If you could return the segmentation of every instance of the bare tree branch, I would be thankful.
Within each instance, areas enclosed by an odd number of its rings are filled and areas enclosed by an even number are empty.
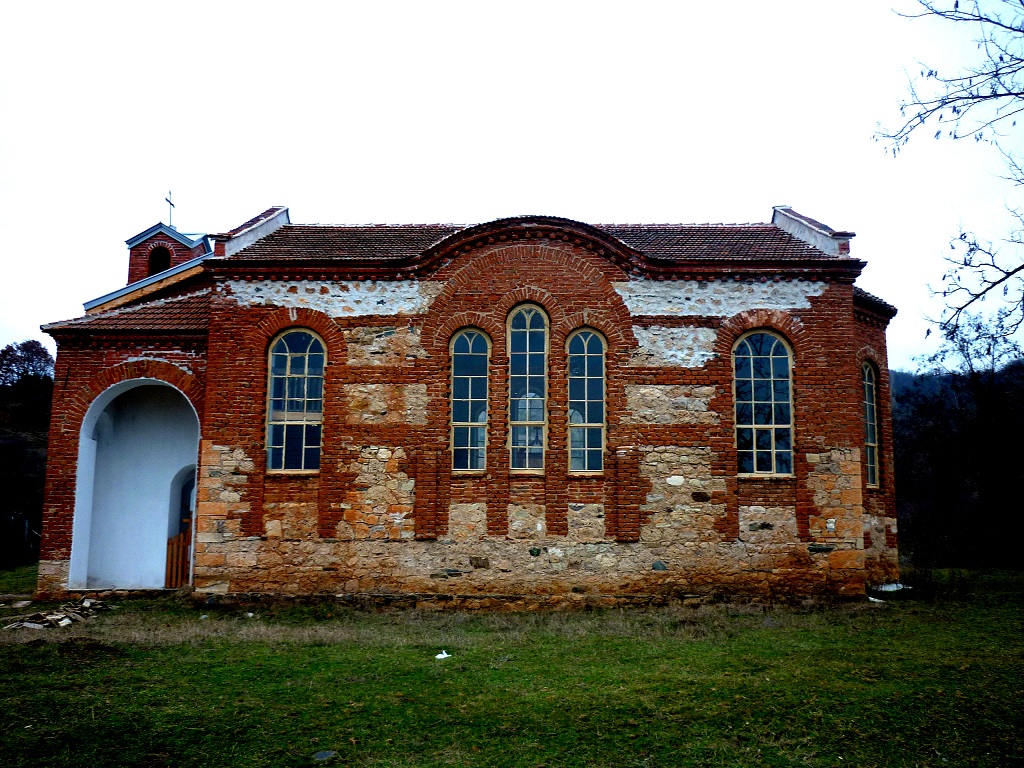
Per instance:
[[[903,15],[909,18],[935,18],[970,29],[977,44],[977,56],[950,76],[924,65],[919,78],[908,83],[909,98],[899,106],[904,120],[893,130],[880,129],[875,139],[886,142],[895,156],[908,143],[910,136],[929,124],[935,129],[934,138],[967,139],[992,143],[1004,156],[1007,166],[1006,179],[1016,187],[1024,187],[1024,164],[1006,143],[1017,136],[1017,116],[1024,111],[1024,0],[917,0],[921,12]],[[998,247],[963,229],[950,243],[955,255],[946,259],[950,266],[937,293],[945,300],[947,309],[938,324],[948,339],[989,296],[996,300],[995,319],[1000,330],[1011,334],[1024,325],[1024,217],[1018,209],[1010,208],[1018,223]]]

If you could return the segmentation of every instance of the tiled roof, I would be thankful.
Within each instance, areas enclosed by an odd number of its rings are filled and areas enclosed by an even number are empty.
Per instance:
[[[302,225],[288,224],[230,257],[236,260],[312,259],[396,261],[415,257],[447,237],[468,228],[460,225],[425,224],[421,225]],[[708,259],[783,259],[833,258],[827,254],[785,232],[773,224],[752,224],[652,225],[595,225],[599,229],[650,258],[671,260]]]
[[[807,243],[792,236],[773,224],[757,223],[748,224],[658,225],[598,225],[599,228],[649,257],[673,260],[708,259],[783,259],[830,258],[827,254]]]
[[[238,260],[327,258],[334,259],[370,259],[391,261],[417,256],[430,246],[463,228],[456,225],[375,225],[359,226],[293,225],[284,226],[231,257]]]
[[[209,288],[195,293],[112,310],[43,326],[43,331],[85,331],[96,332],[125,330],[138,331],[204,331],[208,328],[209,308]]]
[[[854,300],[870,305],[873,309],[891,317],[897,314],[897,308],[878,297],[854,285]]]

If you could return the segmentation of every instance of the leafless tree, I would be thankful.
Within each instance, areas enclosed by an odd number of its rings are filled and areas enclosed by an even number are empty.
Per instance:
[[[1024,110],[1024,0],[917,0],[921,9],[910,18],[933,18],[970,29],[977,44],[976,55],[950,75],[924,65],[919,77],[910,82],[908,99],[900,105],[903,122],[894,130],[881,130],[878,137],[888,143],[895,155],[906,145],[912,135],[934,131],[934,138],[969,139],[992,144],[1005,157],[1008,183],[1024,188],[1024,168],[1012,142],[1017,136],[1017,118]],[[937,293],[945,299],[947,308],[939,325],[944,333],[954,332],[969,315],[980,311],[987,298],[996,299],[995,315],[1001,327],[1011,334],[1024,324],[1024,209],[1010,207],[1017,223],[1002,241],[987,240],[966,229],[951,241],[952,255],[947,258],[949,268]]]

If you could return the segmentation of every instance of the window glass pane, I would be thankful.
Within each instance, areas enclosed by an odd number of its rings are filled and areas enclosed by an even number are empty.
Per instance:
[[[323,379],[319,377],[312,377],[307,380],[306,395],[307,399],[322,399],[323,383]]]
[[[305,355],[292,354],[289,358],[289,374],[295,376],[306,376],[306,359]]]
[[[476,377],[471,380],[471,398],[478,400],[487,400],[487,381],[486,377]]]
[[[543,446],[543,427],[528,427],[528,441],[530,446]]]
[[[767,429],[759,429],[755,431],[755,438],[756,448],[760,450],[770,450],[772,447],[772,431]]]
[[[271,359],[271,373],[275,375],[284,375],[287,371],[287,363],[288,359],[286,355],[274,354]]]
[[[788,380],[774,381],[773,385],[774,400],[784,402],[789,400],[789,381]]]
[[[737,447],[741,450],[748,450],[753,448],[753,430],[748,428],[737,429]]]
[[[309,333],[299,331],[289,333],[283,338],[289,350],[294,353],[300,353],[304,355],[308,351],[313,338]]]
[[[528,373],[532,375],[542,375],[545,371],[545,355],[531,354],[528,357]]]
[[[462,469],[470,469],[469,458],[470,451],[466,448],[453,448],[453,469],[459,470]]]
[[[273,447],[268,450],[268,469],[283,469],[283,448],[279,447]]]
[[[603,401],[599,401],[590,403],[587,410],[587,419],[589,423],[600,423],[604,421],[604,406]]]
[[[467,399],[469,396],[469,380],[464,377],[456,377],[453,381],[453,397],[459,399]]]
[[[311,448],[305,448],[305,463],[303,469],[310,470],[319,469],[319,465],[320,453],[319,446]]]
[[[528,412],[528,420],[534,422],[543,421],[545,417],[543,405],[543,400],[540,398],[531,398],[526,401],[529,407]]]
[[[762,402],[771,402],[772,398],[772,393],[771,382],[766,380],[760,380],[754,379],[754,400]]]
[[[754,423],[758,425],[767,425],[772,423],[772,407],[770,403],[755,403],[753,407],[754,413]]]
[[[584,430],[579,428],[570,428],[570,446],[573,448],[585,448],[585,439]]]
[[[739,425],[748,425],[753,423],[753,406],[749,403],[740,403],[738,402],[736,406],[736,423]]]
[[[570,404],[569,419],[570,423],[577,424],[585,422],[584,414],[586,409],[586,405],[584,401],[571,401]]]
[[[303,447],[303,425],[287,425],[285,433],[284,458],[284,469],[302,469]]]
[[[275,424],[270,426],[270,445],[278,447],[283,446],[284,442],[284,425],[280,424]]]
[[[777,450],[787,450],[791,449],[791,431],[787,428],[778,428],[774,430],[775,440],[775,445]]]
[[[453,447],[468,447],[469,441],[469,427],[456,426],[453,430]]]
[[[788,403],[776,404],[774,407],[774,415],[775,423],[780,424],[788,424],[790,420],[790,407]]]
[[[790,451],[780,451],[776,453],[776,473],[781,474],[792,474],[792,456]]]
[[[569,399],[575,401],[580,401],[586,399],[585,385],[585,379],[579,378],[570,378],[569,383]]]
[[[543,469],[543,448],[534,448],[532,447],[528,449],[528,468],[535,469]]]
[[[292,377],[287,379],[288,398],[305,398],[305,389],[306,379],[303,377]]]
[[[575,355],[570,355],[569,360],[569,377],[575,377],[584,376],[586,373],[586,357]],[[573,338],[573,342],[579,341],[579,336]]]
[[[736,372],[736,379],[751,378],[751,369],[750,358],[737,356],[735,364]]]
[[[602,471],[603,455],[601,451],[591,450],[587,452],[587,469],[590,471]]]
[[[527,428],[524,426],[512,426],[511,435],[512,444],[516,446],[525,446],[526,442]]]
[[[527,350],[527,336],[525,332],[519,332],[513,331],[510,335],[511,349],[509,350],[513,353],[525,353]]]
[[[752,473],[754,470],[754,466],[753,451],[738,451],[738,471],[741,473]]]
[[[756,471],[760,472],[769,473],[773,472],[772,459],[772,455],[771,451],[756,451]]]
[[[528,335],[529,335],[528,349],[532,353],[542,353],[546,351],[545,337],[546,335],[543,330],[531,330]]]
[[[486,421],[487,417],[487,405],[486,401],[480,400],[475,400],[470,403],[469,421],[480,422]]]
[[[511,468],[516,469],[522,469],[526,468],[526,448],[514,447],[511,452]]]
[[[586,349],[586,345],[583,339],[583,334],[578,334],[573,336],[569,343],[568,351],[570,355],[581,355],[585,353]]]
[[[769,358],[763,357],[756,357],[752,359],[753,371],[753,377],[756,379],[771,379],[771,362]]]
[[[603,399],[603,379],[599,378],[587,378],[587,399],[593,401],[598,401]]]
[[[736,395],[737,401],[742,401],[749,402],[753,400],[753,394],[752,383],[748,380],[736,380]]]
[[[587,436],[587,448],[602,448],[602,428],[586,428]]]
[[[774,378],[781,379],[788,379],[789,375],[789,363],[788,356],[777,356],[772,358],[773,372]]]
[[[322,376],[324,365],[324,356],[321,354],[314,354],[309,357],[307,370],[310,375],[317,376]]]
[[[469,400],[454,400],[452,404],[452,418],[453,422],[465,422],[470,421],[469,414]]]
[[[585,471],[586,452],[581,449],[572,449],[570,452],[570,471]]]
[[[603,377],[603,357],[599,355],[592,355],[587,358],[587,375],[593,377]]]
[[[465,375],[484,377],[487,375],[487,360],[486,356],[480,355],[469,355],[464,358],[467,362],[465,366]]]
[[[476,448],[481,448],[485,446],[486,438],[486,429],[483,427],[471,427],[469,430],[469,446]]]

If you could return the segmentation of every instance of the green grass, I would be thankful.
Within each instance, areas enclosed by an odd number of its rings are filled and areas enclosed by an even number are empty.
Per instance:
[[[0,570],[0,594],[30,594],[35,591],[38,572],[38,564],[32,564],[8,570]]]
[[[398,766],[1024,766],[1021,705],[1024,695],[1024,575],[959,573],[956,590],[933,589],[926,598],[812,610],[730,606],[569,614],[433,614],[418,612],[363,613],[331,606],[200,609],[180,602],[126,602],[118,610],[68,630],[0,633],[0,712],[4,712],[0,766],[309,766],[317,751],[336,751],[327,765]],[[441,662],[433,657],[443,648],[453,655]]]

